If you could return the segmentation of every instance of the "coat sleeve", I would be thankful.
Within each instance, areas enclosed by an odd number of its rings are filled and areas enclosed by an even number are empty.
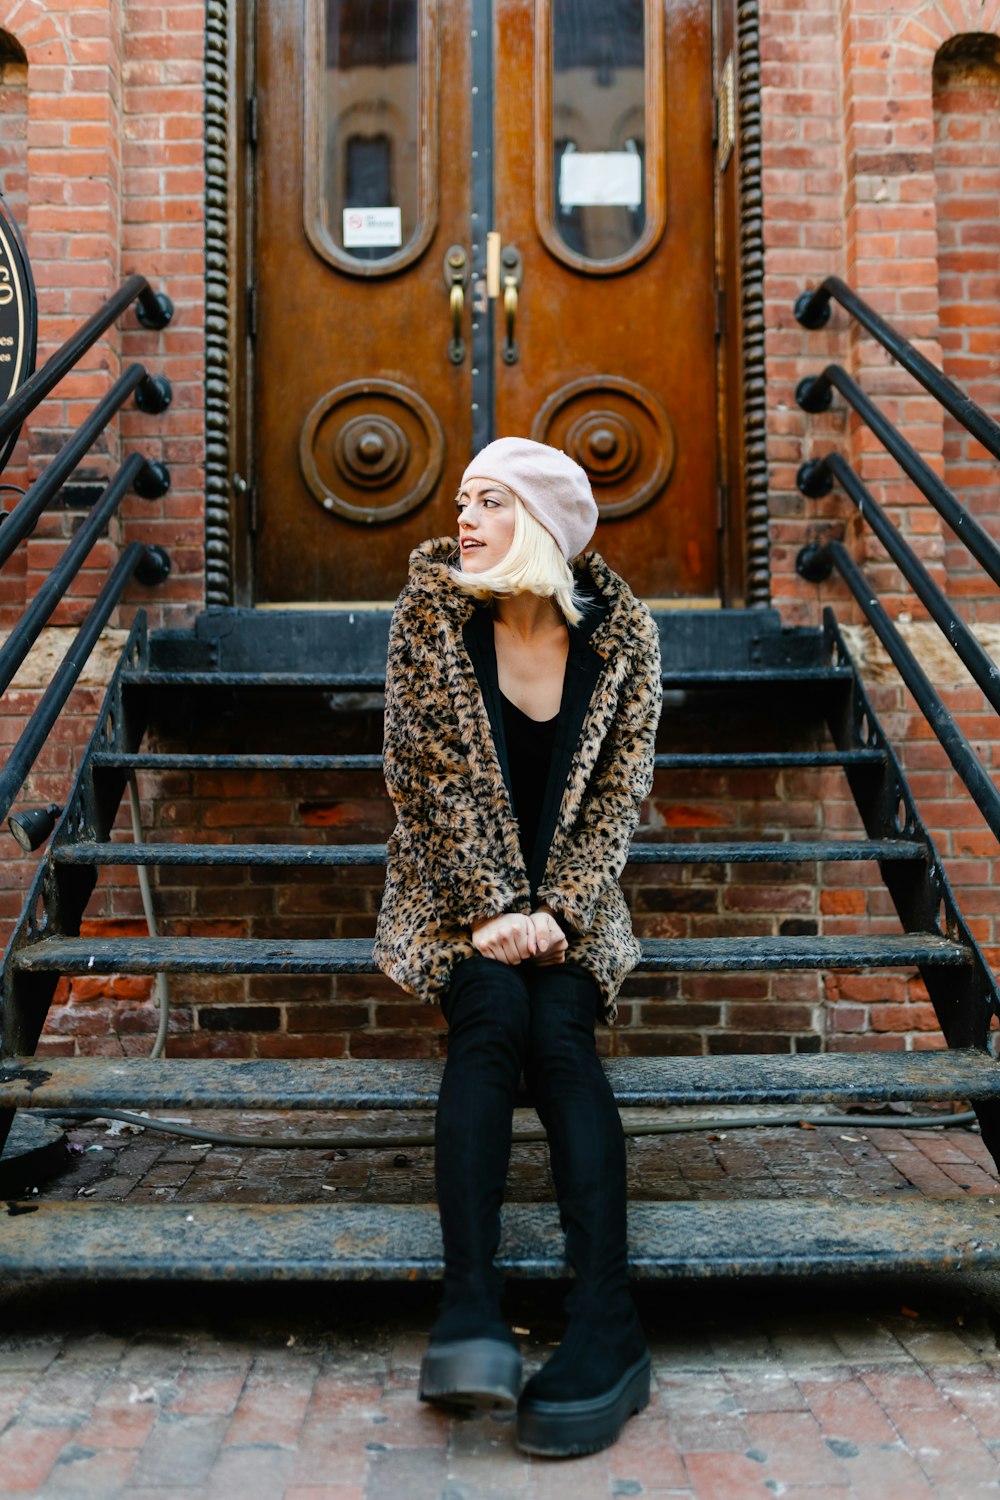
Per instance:
[[[395,843],[429,894],[442,926],[468,929],[475,922],[525,905],[494,857],[470,776],[466,746],[462,742],[457,716],[446,687],[444,664],[436,658],[430,663],[410,639],[404,601],[400,599],[391,623],[387,667],[383,754],[385,782],[397,816]]]
[[[548,907],[571,933],[585,933],[591,926],[599,900],[606,889],[619,878],[628,858],[630,843],[639,822],[642,803],[652,787],[655,738],[662,698],[659,640],[655,622],[648,616],[629,671],[619,695],[618,709],[606,735],[576,822],[538,894],[538,902]]]

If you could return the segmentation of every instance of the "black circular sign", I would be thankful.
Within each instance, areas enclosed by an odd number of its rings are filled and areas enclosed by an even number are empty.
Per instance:
[[[34,371],[37,340],[37,298],[26,251],[17,225],[4,199],[0,193],[0,405],[6,402]],[[4,467],[19,435],[17,428],[0,448],[0,472]]]

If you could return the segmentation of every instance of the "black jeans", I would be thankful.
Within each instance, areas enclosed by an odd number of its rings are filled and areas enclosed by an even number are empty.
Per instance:
[[[456,965],[442,1007],[449,1026],[448,1055],[436,1118],[436,1180],[445,1254],[446,1297],[485,1303],[495,1300],[498,1279],[491,1266],[500,1238],[500,1214],[509,1163],[513,1109],[521,1072],[548,1136],[550,1157],[568,1259],[577,1276],[570,1311],[600,1310],[627,1286],[626,1187],[624,1137],[616,1103],[596,1053],[594,1029],[600,995],[594,979],[572,962],[541,967],[529,962],[513,966],[478,955]]]

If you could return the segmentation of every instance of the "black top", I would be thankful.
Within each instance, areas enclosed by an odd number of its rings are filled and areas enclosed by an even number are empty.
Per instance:
[[[536,766],[534,780],[544,788],[534,843],[534,856],[527,869],[532,901],[541,885],[563,796],[582,729],[603,664],[603,657],[591,648],[590,637],[610,612],[610,606],[586,574],[579,574],[576,582],[588,605],[584,619],[577,625],[569,625],[569,650],[560,710],[555,722],[549,765],[546,769]],[[489,603],[474,608],[463,629],[463,639],[481,691],[504,782],[516,807],[510,773],[503,699],[499,686],[494,635],[494,621]]]
[[[537,721],[527,715],[501,693],[501,703],[514,811],[518,822],[520,843],[526,867],[531,869],[549,775],[559,715],[547,721]]]

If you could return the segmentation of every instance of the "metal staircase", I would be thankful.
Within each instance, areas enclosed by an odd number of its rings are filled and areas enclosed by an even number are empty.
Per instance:
[[[362,974],[373,972],[370,941],[352,938],[89,937],[78,934],[100,871],[116,865],[377,868],[386,856],[381,843],[125,843],[111,836],[119,806],[135,771],[369,774],[379,766],[378,743],[329,754],[313,745],[273,750],[277,727],[315,725],[318,745],[330,724],[367,702],[370,725],[383,677],[388,616],[378,611],[291,614],[209,611],[190,632],[148,633],[140,615],[122,652],[91,740],[4,959],[0,1132],[17,1109],[99,1114],[109,1109],[433,1110],[442,1065],[427,1061],[42,1058],[33,1055],[59,978],[77,974]],[[739,839],[719,828],[700,841],[642,838],[632,847],[632,866],[863,861],[876,865],[899,920],[899,933],[646,939],[640,974],[916,968],[924,980],[949,1049],[942,1052],[808,1052],[752,1057],[615,1057],[605,1063],[619,1104],[649,1108],[682,1105],[972,1101],[989,1149],[1000,1158],[1000,1071],[989,1050],[990,1019],[1000,1013],[998,985],[958,908],[941,862],[831,612],[818,630],[783,628],[776,612],[725,610],[660,616],[666,698],[656,761],[658,772],[753,770],[842,773],[863,825],[865,838]],[[434,1205],[129,1205],[41,1200],[12,1203],[0,1218],[0,1273],[10,1277],[324,1279],[434,1277],[442,1270]],[[629,1208],[634,1273],[657,1277],[949,1268],[1000,1263],[1000,1212],[992,1197],[949,1200],[633,1202]],[[555,1206],[510,1204],[500,1260],[514,1275],[557,1276],[564,1272]],[[219,751],[210,732],[220,721],[230,724],[242,749]],[[165,726],[187,740],[183,751],[156,748]],[[302,671],[303,663],[336,663],[336,670]]]

